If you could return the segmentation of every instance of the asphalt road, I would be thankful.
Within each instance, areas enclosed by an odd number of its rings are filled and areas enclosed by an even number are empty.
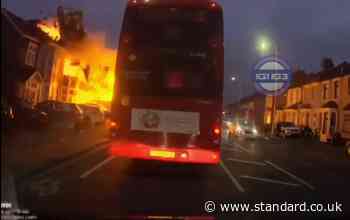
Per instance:
[[[222,161],[219,165],[214,167],[186,165],[179,165],[137,162],[109,156],[107,147],[102,146],[68,164],[20,183],[18,187],[20,205],[35,214],[41,214],[44,219],[123,219],[127,216],[137,219],[142,216],[169,216],[193,216],[216,216],[216,219],[268,219],[283,216],[283,220],[289,216],[293,219],[338,219],[350,214],[350,171],[350,161],[340,149],[313,141],[294,139],[283,140],[262,138],[258,140],[245,140],[241,139],[225,140],[222,146]],[[325,208],[329,202],[341,204],[342,212],[280,212],[246,212],[242,211],[226,212],[220,211],[220,203],[248,203],[251,207],[262,202],[268,204],[273,203],[282,204],[287,201],[291,203],[322,203]],[[205,211],[205,201],[214,201],[216,210],[209,213]],[[53,218],[59,216],[63,218]]]

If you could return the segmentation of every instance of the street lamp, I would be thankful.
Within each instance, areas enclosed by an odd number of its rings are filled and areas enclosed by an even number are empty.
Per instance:
[[[262,55],[266,55],[271,49],[271,44],[272,44],[270,39],[268,37],[264,36],[259,36],[257,40],[256,47],[257,45],[257,49]]]
[[[241,87],[240,83],[242,83],[237,76],[233,75],[232,75],[231,79],[232,83],[233,83],[237,84],[238,88],[238,101],[240,101],[241,97]]]
[[[277,46],[276,44],[272,45],[272,41],[267,37],[262,35],[258,37],[256,45],[258,52],[262,55],[266,55],[271,52],[272,48],[273,50],[273,56],[276,57],[277,57]],[[275,117],[277,105],[277,99],[275,95],[273,95],[272,98],[271,120],[271,135],[274,135],[275,123]]]

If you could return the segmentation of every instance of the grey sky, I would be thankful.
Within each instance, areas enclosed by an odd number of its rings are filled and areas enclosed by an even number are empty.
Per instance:
[[[296,0],[292,1],[282,0],[219,0],[224,9],[225,35],[225,102],[231,102],[239,97],[238,85],[245,95],[254,92],[250,76],[251,68],[259,58],[255,43],[257,37],[262,34],[270,37],[278,49],[278,53],[294,67],[298,66],[309,72],[319,70],[321,58],[325,56],[332,57],[336,64],[350,59],[350,0]],[[39,18],[45,16],[54,16],[58,5],[83,9],[85,13],[85,21],[88,31],[103,31],[107,32],[109,46],[115,47],[117,41],[126,0],[101,0],[97,1],[85,0],[53,0],[49,1],[39,0],[1,0],[2,6],[25,18]],[[240,81],[234,84],[229,80],[232,74],[237,74]]]

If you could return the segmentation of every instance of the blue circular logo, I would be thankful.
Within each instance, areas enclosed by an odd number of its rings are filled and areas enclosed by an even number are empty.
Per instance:
[[[262,59],[254,66],[253,75],[254,80],[256,89],[260,92],[266,95],[275,96],[279,95],[286,91],[290,84],[292,76],[292,71],[289,65],[285,61],[278,57],[274,56],[270,56]]]

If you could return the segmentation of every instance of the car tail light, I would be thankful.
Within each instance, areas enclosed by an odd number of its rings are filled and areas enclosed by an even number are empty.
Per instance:
[[[114,121],[109,121],[108,124],[108,128],[111,130],[118,129],[118,123]]]

